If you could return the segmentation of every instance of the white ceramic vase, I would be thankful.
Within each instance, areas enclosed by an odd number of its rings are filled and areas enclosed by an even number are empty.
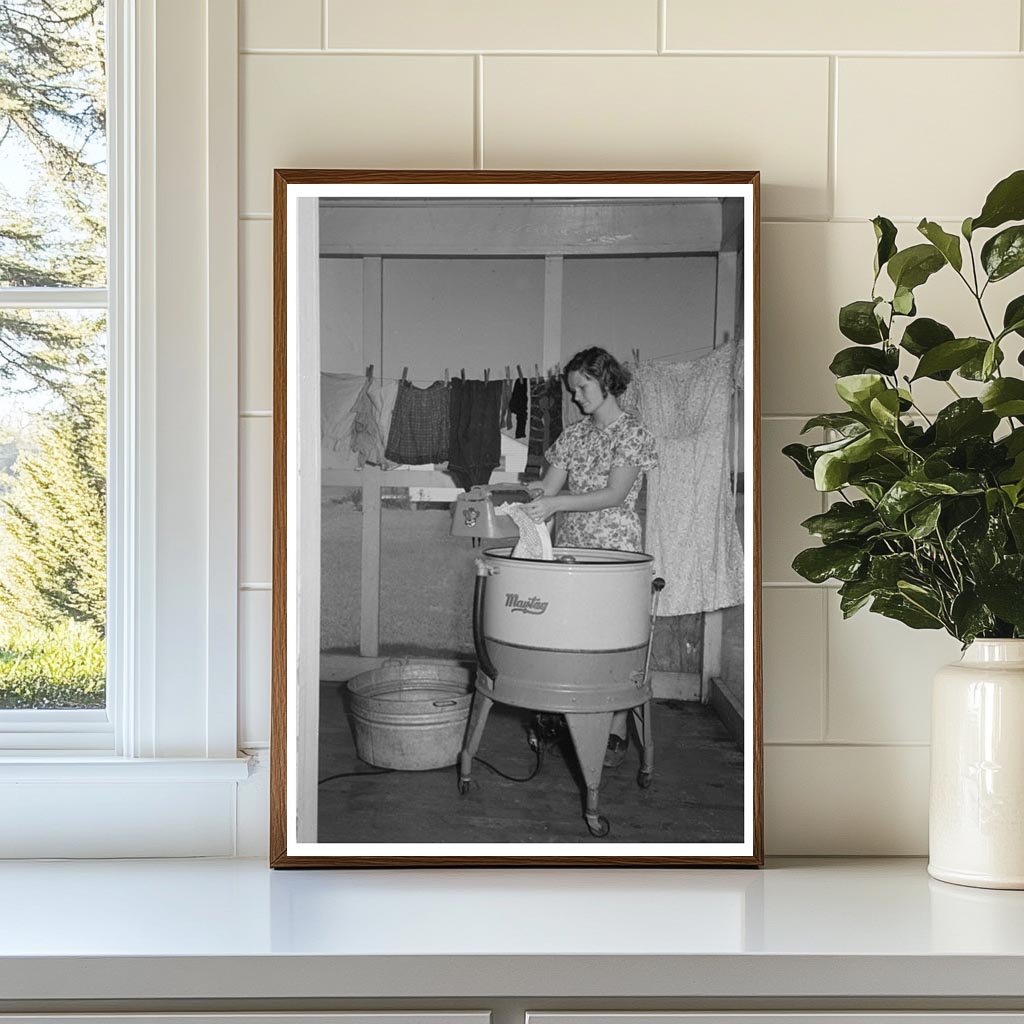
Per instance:
[[[958,663],[941,668],[934,679],[932,701],[931,779],[929,823],[929,874],[942,881],[987,888],[1024,889],[1024,640],[986,640],[973,641]]]

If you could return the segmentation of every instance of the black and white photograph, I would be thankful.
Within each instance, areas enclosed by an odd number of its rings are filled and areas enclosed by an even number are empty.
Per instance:
[[[308,864],[761,863],[761,737],[757,495],[757,173],[395,172],[277,170],[275,220],[273,864]]]

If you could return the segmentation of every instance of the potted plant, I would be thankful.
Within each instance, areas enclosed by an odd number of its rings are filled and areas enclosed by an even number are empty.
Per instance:
[[[824,444],[790,444],[783,451],[816,488],[835,497],[827,511],[801,524],[823,543],[800,552],[792,564],[796,572],[814,583],[836,578],[844,618],[866,608],[917,629],[944,629],[964,644],[962,660],[938,673],[933,690],[929,872],[937,877],[966,884],[1024,888],[1024,573],[1024,384],[1019,337],[1024,337],[1024,293],[996,312],[986,290],[1024,267],[1024,170],[1019,169],[992,188],[979,214],[963,221],[958,235],[925,218],[916,227],[923,239],[899,249],[895,224],[881,216],[872,219],[876,241],[871,297],[846,304],[839,312],[839,331],[852,345],[837,352],[830,365],[844,410],[813,416],[803,429],[826,428]],[[973,327],[950,326],[918,313],[915,292],[932,274],[955,274],[976,302],[977,320]],[[918,399],[922,380],[949,389],[949,404],[932,416]]]

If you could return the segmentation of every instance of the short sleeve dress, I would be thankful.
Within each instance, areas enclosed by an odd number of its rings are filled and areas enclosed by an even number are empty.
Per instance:
[[[568,427],[544,454],[550,466],[567,471],[568,491],[573,494],[589,493],[607,486],[612,468],[620,466],[637,467],[640,472],[620,506],[586,512],[561,512],[556,542],[558,546],[633,551],[642,551],[641,523],[635,507],[642,483],[643,473],[658,464],[654,438],[632,413],[623,412],[611,423],[601,429],[588,417]]]

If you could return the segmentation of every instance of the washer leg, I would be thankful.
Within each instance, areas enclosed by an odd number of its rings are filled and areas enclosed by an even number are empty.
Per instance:
[[[474,693],[470,717],[467,729],[465,744],[460,754],[458,787],[461,794],[468,791],[471,774],[472,762],[480,744],[486,721],[494,702],[478,690]]]
[[[654,758],[654,745],[652,723],[652,702],[649,698],[644,704],[631,709],[633,722],[642,746],[642,762],[638,777],[638,784],[643,788],[647,788],[650,784],[653,776]]]
[[[598,797],[604,757],[611,729],[612,713],[597,712],[581,714],[567,713],[565,717],[571,735],[586,787],[585,819],[590,833],[600,838],[607,835],[610,827],[608,821],[598,814]]]

